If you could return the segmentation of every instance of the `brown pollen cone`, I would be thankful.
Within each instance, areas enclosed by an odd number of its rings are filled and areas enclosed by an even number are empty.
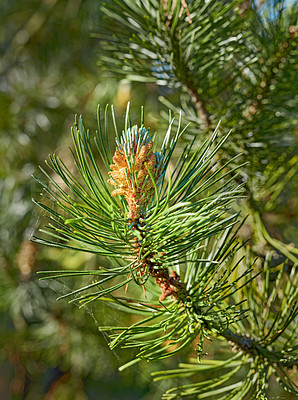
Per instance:
[[[148,171],[149,170],[153,178],[156,172],[156,155],[151,151],[153,144],[151,140],[137,151],[134,147],[132,152],[127,143],[126,151],[117,149],[113,157],[114,164],[110,165],[111,170],[108,174],[112,177],[107,182],[117,187],[111,194],[113,196],[120,195],[124,195],[127,201],[129,208],[129,213],[128,217],[133,221],[137,221],[141,215],[144,208],[150,199],[154,192],[154,185]]]

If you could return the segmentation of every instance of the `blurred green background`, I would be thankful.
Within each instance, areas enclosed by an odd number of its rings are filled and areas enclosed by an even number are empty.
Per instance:
[[[96,129],[96,104],[113,103],[119,117],[123,119],[127,101],[131,100],[135,111],[143,104],[147,110],[147,125],[154,127],[158,119],[160,107],[157,101],[158,88],[153,84],[130,84],[102,77],[97,66],[97,54],[101,52],[98,43],[91,35],[101,23],[100,1],[92,0],[2,0],[0,4],[0,44],[1,48],[0,73],[0,243],[0,400],[18,399],[35,400],[69,400],[158,399],[170,383],[152,384],[150,377],[150,371],[166,368],[175,368],[177,360],[168,360],[162,365],[144,363],[121,374],[116,369],[130,358],[124,351],[111,352],[108,348],[107,338],[98,331],[98,324],[108,323],[110,319],[130,319],[102,306],[94,306],[87,312],[63,301],[56,302],[57,293],[64,293],[66,288],[56,282],[50,284],[37,280],[36,271],[42,269],[91,267],[99,264],[100,260],[85,255],[38,246],[28,240],[42,222],[42,216],[30,199],[38,196],[40,189],[31,177],[32,173],[40,176],[38,165],[43,165],[48,153],[57,152],[66,162],[69,155],[68,147],[71,143],[70,130],[75,113],[83,114],[87,126]],[[219,355],[225,350],[213,342],[207,352]],[[277,391],[273,382],[272,392]]]

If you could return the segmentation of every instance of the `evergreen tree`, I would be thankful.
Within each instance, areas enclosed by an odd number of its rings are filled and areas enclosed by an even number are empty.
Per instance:
[[[112,321],[99,329],[109,333],[111,349],[125,347],[135,354],[120,370],[149,361],[158,366],[152,378],[160,383],[169,380],[172,387],[164,392],[163,398],[265,399],[275,379],[292,399],[298,392],[294,377],[297,366],[297,249],[285,239],[283,231],[272,225],[269,217],[284,212],[284,204],[291,204],[297,180],[297,156],[295,152],[296,102],[292,92],[296,84],[295,59],[297,5],[286,6],[284,1],[150,0],[122,0],[101,3],[101,15],[104,19],[95,35],[99,40],[99,63],[103,74],[115,79],[156,85],[163,109],[172,109],[167,123],[164,110],[151,133],[142,109],[140,122],[127,110],[124,122],[120,122],[112,109],[98,110],[98,130],[91,134],[81,119],[77,117],[72,134],[73,142],[72,159],[65,162],[54,153],[49,157],[49,169],[41,168],[47,179],[36,178],[44,190],[43,200],[35,200],[49,218],[49,223],[33,240],[52,246],[94,254],[95,268],[57,270],[49,272],[42,279],[50,279],[55,290],[61,291],[60,299],[67,299],[90,312],[96,304],[119,313],[119,324]],[[164,371],[160,360],[173,358],[180,353],[183,363]],[[31,274],[30,256],[27,264],[18,262],[23,278]],[[219,357],[204,353],[213,347],[223,349]],[[133,317],[127,322],[120,319],[123,313]],[[48,336],[41,332],[40,336],[44,341]]]

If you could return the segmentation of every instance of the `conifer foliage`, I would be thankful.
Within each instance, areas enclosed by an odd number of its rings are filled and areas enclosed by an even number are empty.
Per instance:
[[[269,0],[260,2],[238,0],[232,1],[200,0],[188,1],[159,1],[155,0],[137,1],[124,0],[104,3],[102,9],[106,22],[98,35],[101,52],[99,62],[103,70],[107,69],[120,77],[134,81],[153,82],[171,89],[170,95],[158,97],[167,107],[178,112],[182,109],[184,117],[190,122],[195,133],[201,138],[206,138],[202,131],[212,131],[220,119],[225,130],[233,129],[233,140],[225,145],[220,155],[224,162],[239,154],[249,163],[242,171],[240,181],[244,180],[247,197],[246,206],[251,214],[253,229],[258,231],[257,241],[264,246],[267,241],[292,261],[297,263],[297,251],[271,237],[264,224],[263,215],[276,209],[279,204],[280,195],[284,188],[284,182],[290,180],[297,172],[295,146],[297,142],[294,135],[297,123],[297,96],[293,89],[297,84],[296,62],[297,52],[297,25],[298,7],[296,3],[287,8],[284,1]]]
[[[59,184],[43,170],[51,184],[43,184],[45,201],[36,203],[49,214],[50,222],[41,237],[34,237],[38,243],[85,251],[106,257],[107,264],[94,271],[50,271],[43,279],[63,279],[75,277],[93,276],[91,283],[60,296],[84,306],[97,300],[106,302],[112,307],[140,316],[140,321],[130,326],[105,326],[100,329],[110,332],[110,345],[112,349],[118,346],[138,349],[136,357],[120,368],[122,370],[143,359],[151,361],[171,357],[183,349],[189,349],[194,340],[198,341],[196,349],[200,361],[205,339],[219,337],[233,344],[237,356],[225,361],[214,361],[205,369],[234,368],[228,373],[201,383],[169,390],[164,399],[201,394],[229,393],[222,398],[228,399],[254,392],[254,396],[265,395],[270,375],[275,374],[279,382],[288,390],[296,393],[295,384],[290,379],[286,371],[296,365],[292,329],[297,312],[294,300],[297,295],[295,268],[293,266],[287,282],[282,280],[285,268],[282,264],[276,272],[270,269],[270,260],[265,260],[264,271],[256,272],[249,253],[235,261],[243,246],[237,236],[239,230],[238,215],[232,212],[231,203],[243,196],[243,185],[237,185],[237,168],[228,167],[231,161],[222,166],[213,157],[230,137],[226,136],[218,139],[218,128],[202,146],[196,146],[196,137],[176,156],[177,145],[184,132],[179,121],[177,133],[172,134],[173,119],[169,119],[169,125],[158,152],[142,118],[140,127],[131,124],[127,108],[125,127],[120,136],[113,111],[112,116],[117,145],[113,157],[109,141],[106,107],[105,121],[102,125],[99,108],[98,117],[99,127],[93,141],[81,118],[77,120],[73,131],[75,172],[70,170],[57,155],[51,155],[49,166],[63,181]],[[196,365],[181,366],[181,370],[162,372],[158,379],[175,376],[188,377],[204,370],[204,362]],[[134,283],[144,288],[145,296],[138,298],[124,295],[124,287]],[[248,376],[236,384],[225,385],[241,368],[251,366]],[[280,304],[277,298],[282,282],[286,283],[283,293],[287,300]],[[271,274],[277,274],[275,287],[270,284]],[[261,309],[266,313],[260,319],[257,311]],[[215,391],[210,390],[219,384],[223,386]],[[280,309],[275,317],[272,307]]]
[[[159,100],[176,112],[174,119],[170,113],[166,129],[164,122],[153,136],[147,126],[142,109],[140,122],[131,121],[128,105],[124,122],[119,122],[112,108],[98,109],[98,130],[93,134],[86,128],[81,117],[76,119],[73,131],[73,168],[68,166],[54,153],[49,160],[50,173],[42,169],[48,182],[37,179],[44,189],[44,200],[35,202],[46,212],[50,222],[33,240],[47,245],[97,254],[105,261],[97,270],[47,271],[42,279],[66,280],[73,276],[79,284],[82,277],[90,277],[90,282],[60,296],[85,307],[95,301],[139,317],[131,326],[112,325],[100,328],[109,333],[111,350],[117,347],[133,348],[135,356],[119,369],[123,370],[142,360],[156,361],[195,350],[198,356],[172,370],[154,372],[154,381],[177,378],[179,385],[168,390],[162,399],[203,398],[229,400],[266,399],[269,382],[275,379],[286,392],[298,394],[293,372],[297,365],[297,249],[271,236],[266,228],[263,216],[279,207],[281,195],[297,171],[294,152],[295,102],[288,92],[295,81],[294,64],[297,6],[286,7],[282,1],[239,1],[122,0],[102,4],[105,23],[98,34],[101,51],[99,62],[109,73],[132,81],[151,82],[167,87],[168,95]],[[211,359],[204,354],[204,345],[210,340],[219,340],[230,355],[223,359]],[[240,233],[245,225],[252,231],[252,239],[245,241]]]

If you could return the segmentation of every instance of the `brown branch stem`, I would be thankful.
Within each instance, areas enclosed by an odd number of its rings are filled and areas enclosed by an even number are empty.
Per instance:
[[[199,117],[202,121],[206,128],[210,129],[214,129],[214,127],[211,122],[209,113],[208,112],[204,103],[200,97],[199,96],[197,91],[189,81],[185,82],[185,83],[188,89],[188,93],[189,93],[196,109],[197,109]]]
[[[266,346],[262,345],[259,341],[250,337],[246,335],[242,335],[232,332],[229,328],[220,334],[228,341],[233,343],[237,350],[241,350],[247,353],[253,354],[257,354],[263,358],[267,359],[269,363],[274,363],[281,364],[285,367],[290,369],[298,365],[297,360],[287,360],[284,354],[273,350],[269,350]]]
[[[164,301],[168,296],[172,296],[178,298],[180,294],[184,289],[186,285],[180,280],[180,276],[173,270],[170,274],[167,266],[166,268],[162,266],[162,262],[152,261],[154,254],[150,254],[145,257],[141,259],[138,258],[141,247],[141,244],[138,237],[144,237],[144,233],[138,230],[137,226],[140,225],[139,219],[136,220],[132,222],[136,223],[135,224],[132,230],[138,231],[138,235],[134,237],[133,244],[135,254],[137,258],[137,267],[136,269],[141,278],[145,274],[146,268],[149,273],[149,275],[155,279],[157,284],[161,288],[162,292],[159,298],[159,301]],[[161,260],[163,256],[161,253]]]

